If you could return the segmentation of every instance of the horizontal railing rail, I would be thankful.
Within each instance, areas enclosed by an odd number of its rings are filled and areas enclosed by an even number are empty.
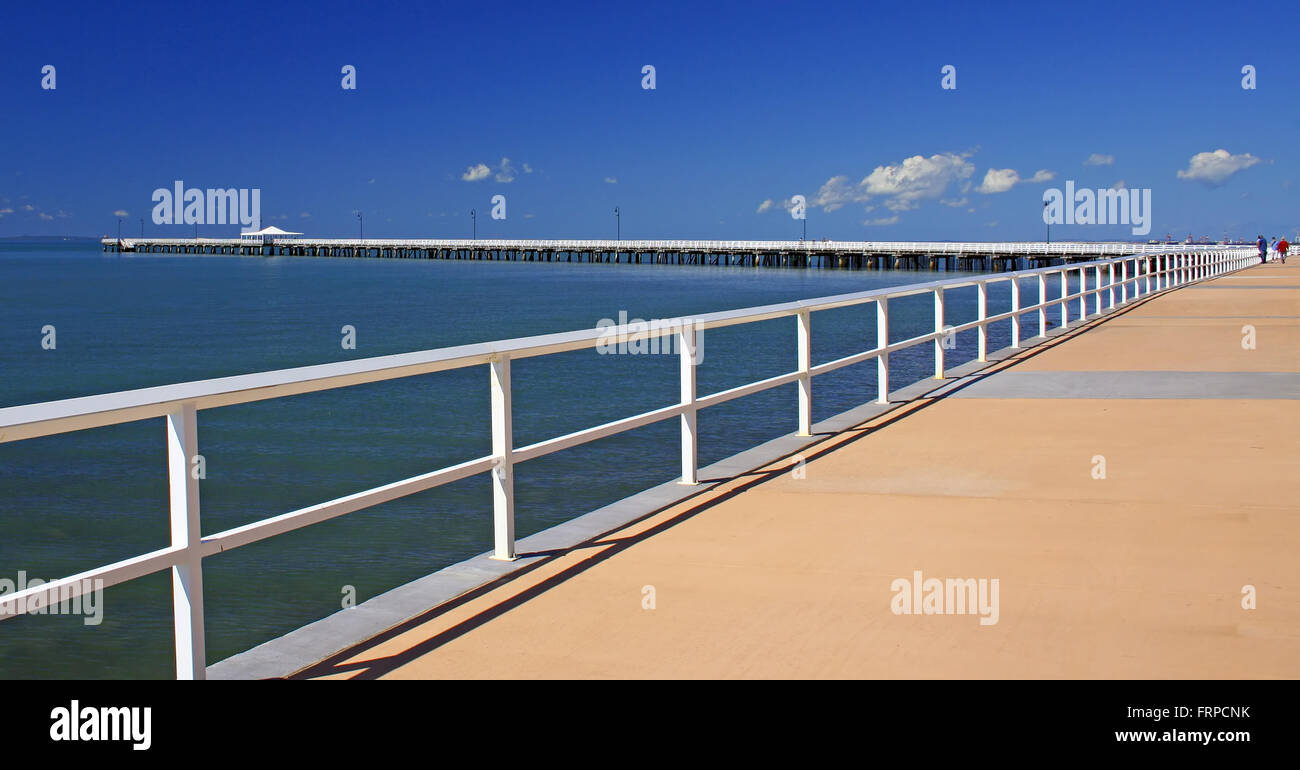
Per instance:
[[[814,377],[876,359],[878,403],[889,402],[889,355],[917,345],[932,344],[937,380],[946,376],[945,337],[964,331],[977,331],[977,361],[987,361],[989,325],[1010,320],[1012,348],[1019,348],[1025,336],[1023,316],[1037,314],[1037,337],[1047,336],[1049,310],[1059,307],[1061,328],[1070,326],[1070,304],[1077,301],[1079,319],[1089,318],[1147,295],[1249,266],[1260,258],[1252,247],[1132,254],[1117,258],[979,276],[968,276],[673,319],[512,339],[139,389],[0,409],[0,444],[163,416],[165,422],[172,540],[168,547],[0,597],[0,620],[39,605],[75,599],[93,580],[109,586],[171,569],[177,678],[204,678],[206,666],[202,579],[203,558],[481,473],[492,474],[494,539],[492,558],[515,559],[513,465],[665,420],[680,420],[681,484],[697,484],[697,411],[796,382],[798,435],[811,436]],[[200,536],[199,482],[189,470],[197,451],[197,412],[208,409],[481,365],[488,366],[492,454],[206,536]],[[511,381],[512,360],[663,337],[675,336],[680,363],[680,400],[674,404],[521,447],[514,446]],[[704,330],[794,316],[797,320],[797,361],[793,371],[706,395],[697,394],[696,355]],[[812,312],[869,304],[877,309],[876,347],[816,365],[811,360]],[[933,298],[934,330],[902,341],[889,341],[890,300],[928,294]],[[945,293],[973,286],[977,291],[977,319],[954,325],[945,323]],[[1010,284],[1010,311],[988,313],[988,286],[1006,282]],[[1038,302],[1023,305],[1021,283],[1036,280]],[[1068,282],[1078,274],[1079,289],[1071,294]]]

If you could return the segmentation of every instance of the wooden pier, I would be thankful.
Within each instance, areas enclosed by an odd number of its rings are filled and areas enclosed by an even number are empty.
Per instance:
[[[153,238],[104,238],[101,242],[104,252],[268,256],[410,259],[568,263],[691,265],[731,267],[813,268],[856,270],[909,270],[999,272],[1058,265],[1140,253],[1191,253],[1213,247],[1199,245],[1072,242],[949,242],[705,241],[662,240],[658,241],[418,239],[328,239],[280,238],[266,241],[236,238],[157,239]]]

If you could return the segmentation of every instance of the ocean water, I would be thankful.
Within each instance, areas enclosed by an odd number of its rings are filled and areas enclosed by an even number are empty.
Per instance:
[[[0,244],[0,407],[208,378],[593,327],[602,319],[675,317],[931,280],[930,273],[720,267],[106,254],[96,244]],[[199,412],[197,437],[208,475],[201,485],[202,530],[209,534],[490,453],[487,368],[479,367]],[[349,586],[359,601],[491,548],[491,495],[487,476],[478,476],[208,558],[204,563],[208,660],[212,663],[337,611]],[[164,547],[169,536],[163,420],[152,420],[0,445],[0,579],[53,579]],[[170,580],[166,572],[106,589],[101,624],[87,626],[79,615],[29,615],[0,621],[0,678],[167,678],[173,675]],[[676,402],[678,362],[673,355],[601,355],[589,350],[513,362],[514,439],[517,447]],[[668,421],[516,466],[517,534],[522,537],[678,476],[678,423]],[[706,331],[697,389],[703,395],[791,370],[795,363],[795,321],[791,318]],[[703,410],[699,416],[701,466],[795,429],[794,384]],[[874,305],[813,314],[813,360],[817,364],[875,346]],[[814,419],[822,419],[875,398],[875,361],[869,361],[814,380]],[[933,327],[929,295],[891,301],[891,341],[923,334]],[[932,374],[931,349],[924,344],[890,357],[894,388]],[[947,292],[947,321],[956,324],[976,318],[975,289]],[[975,357],[975,332],[959,334],[949,366]],[[1005,284],[990,287],[990,314],[1009,309],[1009,290]],[[990,350],[1009,343],[1009,321],[991,327]],[[341,347],[343,325],[356,327],[356,350]],[[55,349],[40,345],[46,325],[55,326]],[[1036,302],[1035,282],[1024,282],[1023,303]]]

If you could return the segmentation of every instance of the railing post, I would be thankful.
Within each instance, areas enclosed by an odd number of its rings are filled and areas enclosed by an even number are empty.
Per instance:
[[[877,348],[884,348],[888,346],[889,329],[888,318],[888,298],[882,297],[876,300],[877,312]],[[888,353],[882,352],[877,356],[878,372],[878,394],[877,403],[883,404],[888,403],[889,377],[888,366]]]
[[[1144,294],[1148,295],[1152,292],[1151,271],[1151,266],[1150,258],[1144,256],[1142,260],[1143,268],[1144,290]]]
[[[1128,303],[1128,260],[1125,259],[1120,262],[1120,287],[1121,305]]]
[[[1040,272],[1037,277],[1038,279],[1038,318],[1039,336],[1045,338],[1047,333],[1047,319],[1046,296],[1047,281],[1045,273]]]
[[[1102,311],[1102,269],[1100,265],[1094,266],[1094,285],[1093,289],[1094,305],[1094,314],[1099,315]]]
[[[699,334],[693,323],[682,323],[677,333],[680,368],[680,386],[681,404],[687,409],[680,415],[682,472],[679,484],[698,485],[697,450],[698,443],[697,426],[697,410],[695,406],[697,394],[697,376],[696,369]]]
[[[1115,308],[1115,288],[1116,278],[1114,261],[1108,264],[1107,290],[1108,298],[1107,307],[1111,309]]]
[[[1060,287],[1061,291],[1060,312],[1061,320],[1060,324],[1062,329],[1068,328],[1069,324],[1069,304],[1067,299],[1068,295],[1068,269],[1062,268],[1060,275]]]
[[[1079,298],[1078,297],[1080,318],[1081,322],[1087,318],[1086,301],[1086,282],[1087,284],[1086,268],[1079,268],[1080,287]]]
[[[206,678],[206,661],[201,541],[198,475],[192,471],[192,463],[198,454],[196,405],[187,402],[167,415],[166,422],[171,542],[172,547],[184,548],[172,570],[173,614],[177,680],[201,680]]]
[[[515,526],[512,452],[513,442],[511,379],[511,362],[507,355],[502,354],[490,362],[492,450],[496,465],[492,472],[493,500],[494,548],[493,559],[510,561],[515,559]]]
[[[937,287],[933,292],[934,329],[936,336],[934,343],[935,379],[945,379],[946,369],[944,342],[945,312],[945,296],[943,287]]]
[[[1011,321],[1011,348],[1016,349],[1020,348],[1021,332],[1021,324],[1019,312],[1021,301],[1019,279],[1013,277],[1011,280],[1011,308],[1012,312]]]
[[[811,310],[803,309],[797,314],[797,341],[798,369],[800,376],[798,383],[798,436],[811,436],[812,412],[811,345]]]

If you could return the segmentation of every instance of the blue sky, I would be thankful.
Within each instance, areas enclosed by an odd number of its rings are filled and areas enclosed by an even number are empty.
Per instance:
[[[798,238],[801,229],[781,205],[798,193],[808,199],[808,237],[839,239],[1042,239],[1042,192],[1072,179],[1078,187],[1152,190],[1153,237],[1295,235],[1300,226],[1297,160],[1300,131],[1300,75],[1294,2],[1214,4],[1193,0],[1180,3],[846,3],[814,8],[802,3],[283,3],[271,8],[252,3],[10,3],[0,33],[0,87],[7,115],[0,125],[0,237],[30,234],[112,235],[117,211],[128,211],[124,232],[186,237],[193,226],[152,224],[152,191],[173,186],[259,188],[263,222],[324,237],[354,236],[363,210],[367,237],[452,237],[470,234],[469,209],[477,208],[479,237],[613,237],[617,204],[624,238]],[[1052,239],[1136,238],[1126,226],[1053,226]],[[488,217],[496,194],[506,195],[506,220]],[[956,89],[941,89],[941,67],[956,66]],[[356,66],[356,90],[341,88],[343,65]],[[42,66],[56,66],[55,90],[41,89]],[[656,89],[642,89],[642,66],[656,67]],[[1242,66],[1256,67],[1256,89],[1242,89]],[[201,226],[203,235],[234,235],[238,226]]]

